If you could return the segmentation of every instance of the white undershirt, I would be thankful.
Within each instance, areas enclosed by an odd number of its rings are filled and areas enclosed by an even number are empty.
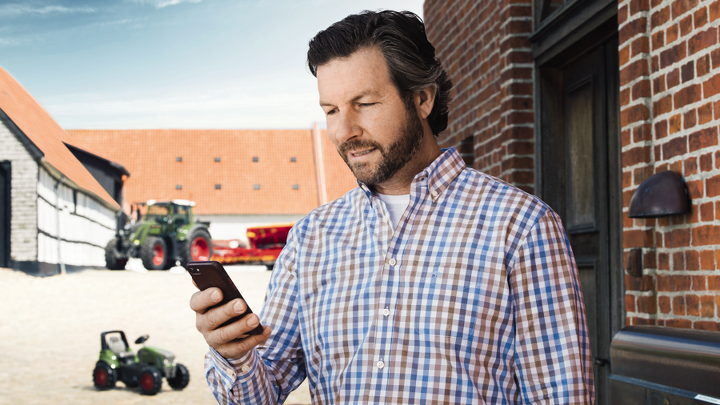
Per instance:
[[[385,204],[389,212],[390,218],[394,229],[395,229],[405,210],[409,204],[410,198],[409,194],[399,195],[388,195],[377,193],[379,197]]]

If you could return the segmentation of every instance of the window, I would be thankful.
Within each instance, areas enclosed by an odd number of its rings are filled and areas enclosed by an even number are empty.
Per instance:
[[[255,155],[252,159],[253,162],[259,162],[259,158],[256,156]]]
[[[292,187],[293,190],[297,190],[299,189],[299,185],[297,184],[293,184]]]
[[[221,184],[215,184],[215,186],[214,186],[216,190],[220,190],[221,188]]]
[[[296,162],[296,158],[297,157],[293,156],[290,158],[290,162],[294,162],[292,163]]]
[[[254,184],[254,190],[260,190],[260,184]]]
[[[214,160],[216,162],[220,162],[221,160],[221,158],[219,157],[215,157]]]
[[[176,162],[182,162],[183,158],[182,160],[182,157],[176,157]]]
[[[182,185],[180,184],[176,184],[176,190],[182,190]]]

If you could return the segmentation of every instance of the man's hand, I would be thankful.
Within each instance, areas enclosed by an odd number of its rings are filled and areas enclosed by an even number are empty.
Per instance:
[[[203,336],[209,346],[213,348],[226,359],[233,359],[240,358],[259,344],[265,341],[271,335],[271,329],[267,326],[263,326],[263,335],[247,335],[260,323],[257,314],[249,314],[242,319],[222,327],[218,327],[228,320],[244,313],[247,309],[246,303],[240,299],[235,299],[220,307],[208,309],[222,300],[222,292],[217,288],[213,288],[197,292],[192,295],[190,302],[191,309],[196,312],[196,327]]]

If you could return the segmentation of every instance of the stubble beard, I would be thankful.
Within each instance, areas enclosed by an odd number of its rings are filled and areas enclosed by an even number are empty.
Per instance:
[[[399,171],[408,164],[417,153],[420,147],[424,133],[423,127],[419,117],[408,108],[406,108],[406,119],[401,132],[401,136],[391,145],[383,146],[376,142],[365,140],[352,140],[339,145],[337,149],[343,159],[358,180],[367,185],[374,185],[383,183],[389,180]],[[381,159],[377,162],[350,164],[347,151],[375,148],[381,153]]]

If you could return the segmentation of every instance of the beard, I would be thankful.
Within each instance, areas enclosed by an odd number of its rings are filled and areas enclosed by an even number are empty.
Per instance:
[[[381,184],[392,178],[397,172],[408,164],[416,154],[420,146],[424,133],[422,124],[416,113],[412,113],[410,108],[406,108],[406,118],[399,137],[394,143],[384,146],[376,142],[367,140],[353,140],[340,144],[337,149],[343,159],[358,180],[367,185]],[[381,154],[379,162],[355,163],[351,164],[346,151],[353,150],[376,148]]]

